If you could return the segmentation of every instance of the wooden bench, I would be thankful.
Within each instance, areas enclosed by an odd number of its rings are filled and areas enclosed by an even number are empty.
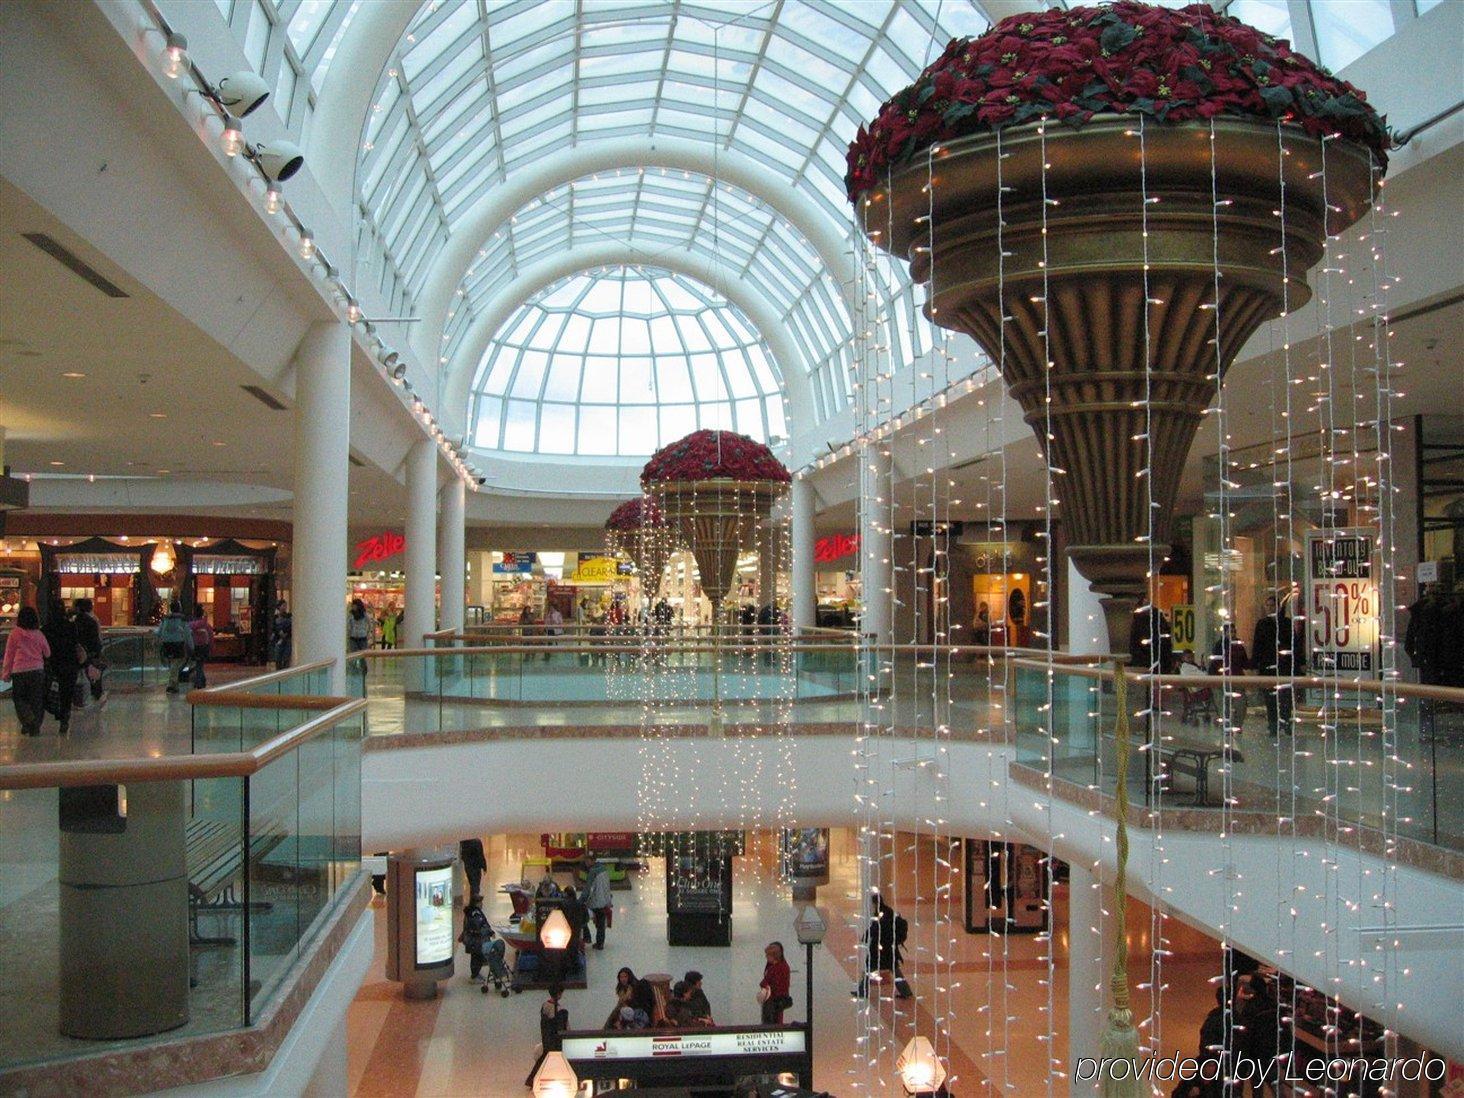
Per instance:
[[[189,882],[190,943],[194,945],[233,945],[237,939],[230,936],[209,937],[199,934],[198,919],[200,909],[217,912],[242,910],[242,905],[235,894],[235,880],[243,867],[242,845],[239,840],[237,827],[220,820],[196,817],[187,823],[185,830],[185,853]],[[282,841],[283,837],[273,830],[254,835],[250,842],[250,861],[256,863]],[[271,904],[261,902],[251,904],[251,910],[269,910]]]

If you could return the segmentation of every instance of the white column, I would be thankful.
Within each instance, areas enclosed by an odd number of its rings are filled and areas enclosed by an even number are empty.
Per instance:
[[[1066,605],[1068,620],[1069,651],[1076,654],[1095,655],[1109,655],[1107,627],[1101,599],[1069,557],[1066,561],[1067,577],[1067,590]]]
[[[441,493],[441,522],[439,532],[439,568],[441,576],[441,596],[440,629],[461,631],[464,625],[466,596],[465,527],[465,509],[466,485],[460,477],[453,475]]]
[[[405,636],[400,643],[407,648],[422,648],[424,635],[435,630],[437,463],[437,447],[431,439],[423,437],[413,444],[406,458],[406,485],[408,497],[408,511],[405,533],[406,578],[404,616]]]
[[[875,447],[868,450],[864,458],[868,466],[864,474],[868,489],[862,501],[860,520],[861,593],[863,612],[861,631],[866,634],[874,634],[880,644],[891,643],[891,616],[894,593],[890,502],[892,498],[892,460],[889,454]]]
[[[293,662],[299,664],[330,658],[337,660],[330,677],[332,694],[344,694],[348,537],[350,382],[350,338],[348,329],[339,322],[315,324],[302,340],[295,354],[294,487],[291,596],[293,623]]]
[[[1105,944],[1100,928],[1108,925],[1101,919],[1102,891],[1097,877],[1090,867],[1074,863],[1069,866],[1070,890],[1068,912],[1069,996],[1068,1019],[1068,1058],[1066,1067],[1072,1082],[1071,1093],[1087,1095],[1096,1092],[1096,1082],[1077,1082],[1074,1066],[1079,1058],[1097,1056],[1106,1017],[1104,1013],[1104,986],[1107,974],[1104,968]]]
[[[816,586],[814,562],[814,495],[812,483],[806,479],[795,477],[790,486],[790,510],[791,567],[790,584],[791,619],[795,632],[816,626]]]

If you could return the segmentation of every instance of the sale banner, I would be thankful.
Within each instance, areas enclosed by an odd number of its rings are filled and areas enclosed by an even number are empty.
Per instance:
[[[1379,607],[1374,556],[1376,535],[1367,527],[1312,531],[1307,534],[1307,595],[1306,608],[1307,664],[1310,674],[1376,674],[1378,665]]]

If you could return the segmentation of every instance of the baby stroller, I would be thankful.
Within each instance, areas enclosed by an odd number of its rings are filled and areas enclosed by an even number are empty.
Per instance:
[[[490,985],[498,991],[501,997],[508,997],[511,991],[520,991],[509,974],[505,961],[506,946],[502,939],[495,935],[483,943],[482,950],[484,959],[490,977],[481,985],[481,992],[485,995],[489,993]]]

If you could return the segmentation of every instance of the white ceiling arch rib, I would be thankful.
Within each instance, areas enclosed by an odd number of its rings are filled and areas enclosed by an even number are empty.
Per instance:
[[[692,253],[647,255],[624,243],[612,242],[578,247],[535,264],[521,272],[517,278],[486,302],[444,376],[441,406],[453,416],[466,417],[474,373],[495,334],[519,306],[550,285],[567,276],[600,267],[641,265],[672,271],[717,289],[747,317],[764,341],[785,389],[787,422],[796,429],[813,423],[813,398],[806,369],[779,316],[778,309],[757,288],[745,282],[718,282],[721,273]],[[465,419],[450,421],[452,434],[464,433]]]
[[[806,239],[828,271],[834,275],[846,307],[852,314],[857,309],[856,278],[848,235],[850,222],[838,223],[795,188],[735,150],[717,150],[705,143],[676,138],[654,138],[648,135],[629,139],[600,140],[558,151],[533,162],[507,178],[502,185],[487,191],[463,216],[453,234],[429,268],[419,300],[427,341],[418,350],[436,356],[454,293],[485,242],[528,203],[568,183],[601,172],[657,168],[692,172],[730,183],[759,198]]]

